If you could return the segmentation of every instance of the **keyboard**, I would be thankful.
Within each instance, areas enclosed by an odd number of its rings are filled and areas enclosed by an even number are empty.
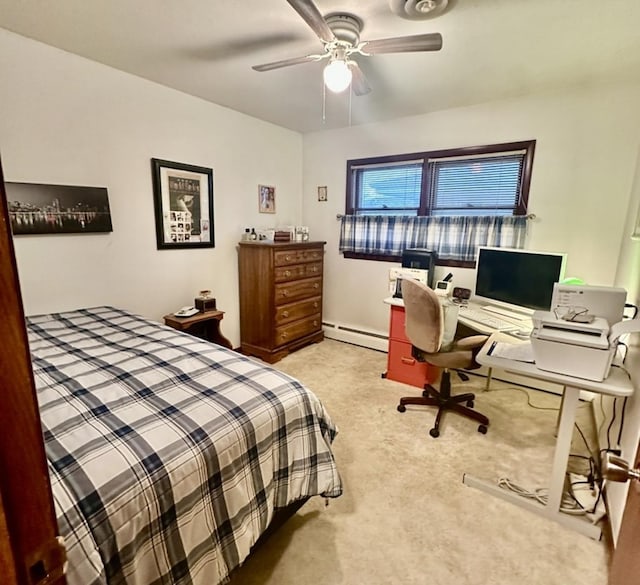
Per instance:
[[[481,310],[477,310],[469,308],[459,310],[459,316],[461,317],[480,324],[497,331],[511,331],[519,329],[521,327],[511,322],[510,322],[489,314]]]
[[[518,313],[504,309],[491,305],[482,305],[482,310],[489,313],[500,315],[514,321],[530,321],[531,315],[524,314]]]

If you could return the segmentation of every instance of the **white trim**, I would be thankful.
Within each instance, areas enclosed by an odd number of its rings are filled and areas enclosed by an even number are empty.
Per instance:
[[[325,337],[336,340],[388,353],[388,335],[377,332],[358,329],[347,325],[327,322],[323,322],[323,330]]]

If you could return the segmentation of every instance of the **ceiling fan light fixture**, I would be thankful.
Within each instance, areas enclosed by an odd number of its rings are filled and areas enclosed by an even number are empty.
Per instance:
[[[333,60],[324,68],[323,75],[325,86],[331,91],[335,93],[340,93],[349,87],[352,79],[352,72],[345,60],[336,59]]]

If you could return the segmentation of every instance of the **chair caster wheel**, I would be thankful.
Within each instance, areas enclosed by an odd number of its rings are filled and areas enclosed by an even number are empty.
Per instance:
[[[397,407],[398,412],[403,413],[406,411],[406,407],[402,404],[399,404]]]
[[[434,428],[430,429],[429,433],[433,438],[437,438],[440,434],[439,430],[437,428]]]
[[[478,431],[479,433],[486,434],[488,429],[486,425],[481,424],[480,426],[479,424]]]
[[[472,400],[468,400],[466,404],[467,407],[472,408],[474,407],[474,401]]]

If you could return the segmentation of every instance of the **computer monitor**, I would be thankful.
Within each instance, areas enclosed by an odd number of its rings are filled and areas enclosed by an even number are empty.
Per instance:
[[[538,252],[520,249],[479,247],[476,264],[475,301],[485,302],[521,312],[531,312],[535,310],[550,310],[554,283],[559,282],[564,276],[567,255],[562,253]]]

